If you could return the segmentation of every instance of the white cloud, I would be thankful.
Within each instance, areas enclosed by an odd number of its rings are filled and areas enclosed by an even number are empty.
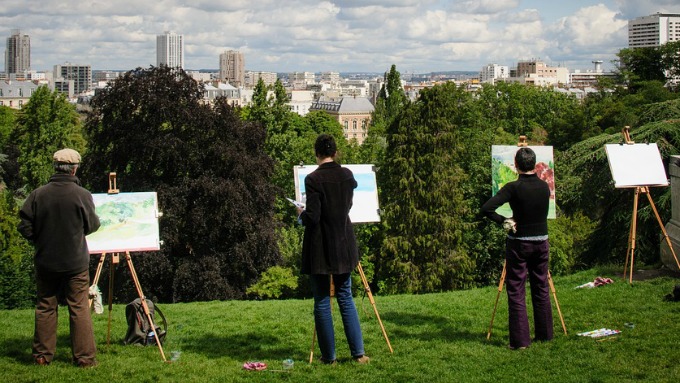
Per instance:
[[[414,71],[476,70],[491,61],[510,66],[520,59],[541,57],[585,67],[594,56],[607,61],[615,58],[616,51],[626,46],[626,23],[628,19],[658,12],[680,12],[679,0],[573,0],[568,3],[525,0],[289,0],[228,0],[158,0],[151,2],[136,0],[93,0],[86,2],[71,0],[25,0],[5,3],[0,11],[0,42],[9,35],[11,29],[19,28],[31,37],[33,69],[45,70],[66,61],[92,65],[93,69],[128,69],[155,64],[155,36],[168,30],[185,35],[186,65],[188,69],[217,68],[219,53],[227,49],[239,49],[246,54],[246,69],[287,72],[297,70],[384,71],[392,64],[403,65]]]

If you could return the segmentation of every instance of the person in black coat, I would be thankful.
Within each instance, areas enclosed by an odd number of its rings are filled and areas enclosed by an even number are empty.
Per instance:
[[[299,218],[305,228],[303,243],[301,273],[310,275],[314,301],[314,316],[322,362],[331,364],[336,362],[335,342],[330,303],[331,276],[351,355],[354,360],[360,363],[366,363],[370,360],[364,353],[363,338],[351,289],[351,273],[358,263],[358,249],[349,212],[352,206],[353,193],[357,183],[351,171],[342,167],[334,161],[337,150],[335,140],[329,134],[320,134],[315,143],[315,152],[318,168],[305,177],[306,209],[298,208]]]
[[[51,176],[48,183],[32,191],[20,210],[20,223],[17,230],[34,245],[37,293],[33,347],[33,356],[37,364],[44,365],[51,363],[55,354],[57,339],[58,296],[63,292],[69,309],[70,319],[70,332],[73,361],[80,367],[90,367],[96,365],[95,355],[96,349],[89,305],[89,253],[85,236],[99,229],[100,225],[91,193],[80,185],[80,181],[75,175],[81,159],[77,151],[70,149],[62,149],[53,154],[55,174]]]
[[[553,337],[553,322],[548,281],[549,247],[547,219],[549,208],[550,190],[548,184],[535,174],[536,157],[534,151],[527,147],[521,147],[515,155],[515,166],[519,174],[518,179],[503,186],[499,192],[485,203],[481,209],[485,216],[504,227],[508,232],[506,242],[506,288],[508,297],[509,315],[510,349],[522,349],[528,347],[531,343],[525,296],[525,284],[528,276],[530,282],[534,320],[535,341],[550,341]],[[514,216],[507,218],[496,213],[496,209],[508,201]]]

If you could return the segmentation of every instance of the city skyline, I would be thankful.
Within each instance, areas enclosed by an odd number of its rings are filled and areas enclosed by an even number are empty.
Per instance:
[[[222,4],[198,0],[189,5],[175,0],[162,0],[148,4],[123,0],[113,3],[96,0],[85,5],[71,1],[42,0],[3,4],[0,8],[0,35],[7,39],[13,30],[19,29],[31,38],[31,69],[40,71],[49,70],[55,65],[70,62],[91,66],[93,70],[127,70],[156,64],[156,36],[168,30],[183,35],[185,48],[184,69],[219,69],[219,54],[229,50],[241,51],[246,59],[246,70],[280,72],[308,71],[365,72],[384,72],[394,63],[402,73],[424,73],[446,71],[478,71],[488,63],[514,66],[518,61],[535,59],[574,70],[592,69],[592,60],[602,60],[607,71],[619,50],[627,47],[627,20],[656,13],[680,13],[680,4],[675,0],[652,0],[641,3],[635,0],[575,0],[558,4],[535,0],[424,0],[335,0],[331,1],[293,0],[289,2],[236,0]]]

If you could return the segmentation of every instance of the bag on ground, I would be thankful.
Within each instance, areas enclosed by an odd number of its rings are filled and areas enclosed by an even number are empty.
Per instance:
[[[124,339],[124,344],[134,344],[145,345],[156,344],[156,338],[151,328],[151,325],[144,311],[140,298],[136,298],[126,306],[125,312],[128,325],[128,329]],[[145,299],[146,303],[149,309],[150,316],[155,326],[155,332],[162,345],[167,331],[167,322],[165,317],[159,308],[151,300]],[[162,321],[162,328],[159,324],[154,313],[158,313]]]

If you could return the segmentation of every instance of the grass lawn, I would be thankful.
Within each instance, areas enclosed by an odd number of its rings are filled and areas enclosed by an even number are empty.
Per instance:
[[[164,350],[167,358],[179,354],[178,360],[163,364],[158,348],[122,345],[126,329],[124,305],[114,305],[111,320],[111,343],[107,346],[108,309],[101,315],[93,315],[98,351],[99,367],[83,370],[73,367],[70,361],[67,308],[60,307],[58,347],[54,362],[48,367],[32,365],[31,346],[34,319],[32,310],[0,311],[0,371],[4,382],[277,382],[555,382],[680,382],[680,302],[666,302],[663,298],[680,280],[666,277],[634,282],[632,286],[615,274],[620,269],[600,269],[555,278],[556,290],[569,335],[562,332],[558,314],[554,309],[555,341],[536,344],[525,350],[508,351],[507,298],[502,292],[491,339],[486,336],[497,291],[496,287],[422,295],[376,296],[376,304],[394,350],[390,353],[368,299],[357,297],[367,353],[371,358],[370,365],[358,365],[350,360],[337,309],[334,313],[339,364],[331,366],[308,362],[313,329],[312,300],[206,302],[186,304],[160,304],[170,324]],[[619,329],[621,334],[600,341],[575,334],[600,328]],[[614,277],[614,284],[589,289],[574,289],[579,285],[593,280],[597,276]],[[264,361],[269,367],[263,371],[246,371],[241,366],[248,361]],[[294,359],[294,369],[282,371],[282,360]],[[316,347],[315,359],[321,354]]]

